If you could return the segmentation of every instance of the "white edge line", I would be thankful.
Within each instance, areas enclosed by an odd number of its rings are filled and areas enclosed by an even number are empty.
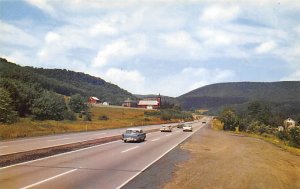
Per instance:
[[[16,164],[4,167],[1,167],[0,170],[3,170],[4,169],[13,167],[26,164],[34,162],[43,160],[51,158],[60,156],[69,154],[82,151],[94,148],[101,146],[102,146],[118,142],[121,142],[118,140],[110,142],[102,144],[101,144],[94,146],[89,147],[81,149],[79,149],[77,150],[64,153],[58,154],[55,155],[42,158],[29,161]]]
[[[152,140],[150,140],[154,142],[155,141],[161,140],[159,139],[161,138],[157,138]]]
[[[38,185],[51,180],[59,177],[70,173],[75,171],[78,169],[74,169],[69,171],[68,171],[55,176],[49,178],[38,182],[27,186],[20,188],[23,189],[27,189]]]
[[[62,139],[58,139],[46,140],[49,142],[57,141],[62,140],[66,140],[71,138],[60,138]]]
[[[130,148],[123,151],[120,152],[123,153],[124,153],[135,149],[139,147],[140,146],[136,146],[131,148]]]
[[[176,147],[185,140],[191,136],[197,131],[201,129],[204,126],[200,126],[197,130],[186,137],[177,144],[175,145],[171,148],[156,159],[150,163],[140,171],[138,172],[133,176],[127,180],[122,184],[115,189],[120,189],[128,183],[137,176],[153,164],[164,156]]]

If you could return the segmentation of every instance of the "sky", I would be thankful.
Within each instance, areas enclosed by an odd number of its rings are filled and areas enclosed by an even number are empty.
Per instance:
[[[89,74],[118,85],[122,88],[134,94],[161,94],[176,97],[195,89],[212,83],[247,81],[262,82],[300,80],[300,4],[298,0],[171,0],[23,0],[0,0],[0,56],[23,66],[66,69]]]

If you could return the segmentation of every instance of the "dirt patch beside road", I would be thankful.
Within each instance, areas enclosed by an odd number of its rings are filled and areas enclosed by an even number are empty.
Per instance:
[[[191,152],[191,159],[177,165],[177,169],[173,175],[173,179],[164,186],[165,189],[202,188],[212,189],[217,188],[227,189],[241,188],[262,189],[266,188],[291,189],[300,188],[300,156],[296,156],[262,140],[218,131],[215,131],[209,128],[203,128],[201,132],[197,132],[186,142],[180,147]]]

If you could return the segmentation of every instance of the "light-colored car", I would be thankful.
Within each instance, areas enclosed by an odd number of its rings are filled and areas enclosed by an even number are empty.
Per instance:
[[[160,129],[161,132],[172,132],[172,126],[168,125],[163,125]]]
[[[188,131],[192,132],[192,129],[193,131],[192,125],[188,124],[185,124],[183,127],[183,131]]]
[[[146,132],[145,134],[142,129],[138,128],[130,128],[126,130],[122,135],[122,140],[125,142],[140,142],[145,141],[146,136]]]

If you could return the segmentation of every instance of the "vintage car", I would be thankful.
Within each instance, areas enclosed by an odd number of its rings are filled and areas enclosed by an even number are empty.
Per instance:
[[[192,132],[193,129],[191,124],[185,124],[183,127],[183,131],[188,131]]]
[[[172,132],[172,126],[168,125],[163,125],[162,127],[161,125],[160,131],[163,132]]]
[[[130,128],[126,130],[122,135],[122,140],[125,142],[140,142],[145,141],[146,136],[146,132],[145,134],[142,129],[138,128]]]
[[[179,123],[177,126],[177,128],[183,128],[184,124],[185,123]]]

